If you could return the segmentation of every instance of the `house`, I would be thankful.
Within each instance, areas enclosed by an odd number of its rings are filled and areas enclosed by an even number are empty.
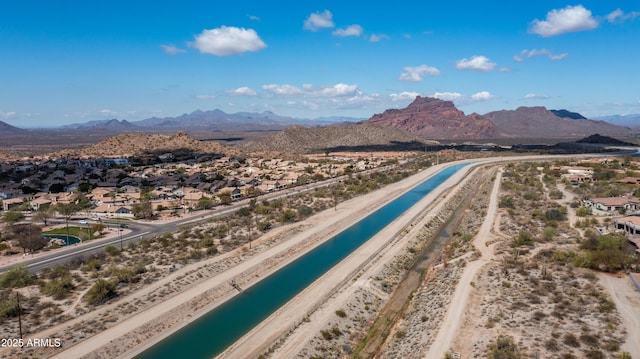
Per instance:
[[[52,203],[52,201],[47,198],[42,197],[38,197],[30,202],[30,204],[31,208],[35,211],[43,210],[49,207]]]
[[[627,237],[629,241],[633,243],[636,247],[636,251],[640,253],[640,237],[636,236],[640,234],[640,216],[628,216],[620,218],[614,220],[614,225],[617,230],[621,230],[631,235]]]
[[[636,211],[640,206],[640,199],[633,197],[608,197],[604,198],[597,198],[587,199],[583,201],[586,206],[592,209],[593,212],[596,213],[596,211],[608,213],[611,213],[615,211]]]
[[[24,202],[23,198],[9,198],[11,199],[6,199],[2,201],[4,211],[9,211],[13,209],[17,209],[17,207],[21,206]]]

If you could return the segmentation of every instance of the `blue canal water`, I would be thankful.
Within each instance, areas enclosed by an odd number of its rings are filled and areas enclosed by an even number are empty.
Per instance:
[[[143,359],[180,358],[211,358],[219,354],[317,279],[415,204],[466,164],[448,167],[395,200],[389,203],[303,256],[264,279],[175,333],[137,357]]]

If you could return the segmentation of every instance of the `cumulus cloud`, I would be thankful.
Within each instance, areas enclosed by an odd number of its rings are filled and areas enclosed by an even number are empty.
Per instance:
[[[279,85],[281,84],[268,84],[262,86],[262,89],[271,93],[275,95],[282,96],[294,96],[303,94],[303,91],[297,87],[291,85],[285,84]]]
[[[548,12],[545,20],[540,20],[536,19],[530,24],[529,32],[545,37],[549,37],[571,32],[584,31],[594,29],[598,26],[598,21],[592,17],[592,12],[581,5],[576,6],[568,6],[562,9],[555,9]]]
[[[550,96],[542,94],[538,94],[531,93],[524,95],[524,99],[528,99],[526,100],[533,99],[549,99],[550,97]]]
[[[304,84],[302,89],[293,85],[285,84],[271,84],[263,85],[262,89],[268,92],[272,95],[287,97],[292,97],[296,96],[305,97],[337,97],[352,96],[358,94],[358,85],[339,83],[332,86],[323,86],[315,87],[309,84]]]
[[[314,96],[330,97],[347,96],[354,95],[358,89],[357,85],[352,85],[341,83],[336,84],[336,85],[328,87],[323,87],[316,90],[311,89],[310,95]]]
[[[238,88],[227,91],[228,94],[232,96],[255,96],[258,94],[254,90],[248,87],[244,86]]]
[[[402,68],[406,71],[400,74],[399,79],[403,81],[408,81],[415,82],[422,81],[425,76],[436,76],[440,75],[440,71],[436,68],[425,64],[415,67],[406,67]]]
[[[333,22],[332,17],[333,16],[331,12],[326,10],[321,13],[319,12],[313,13],[305,20],[304,25],[304,29],[312,31],[317,31],[324,28],[332,28],[335,26]]]
[[[384,39],[389,39],[389,36],[384,34],[372,34],[371,36],[370,34],[369,41],[372,42],[378,42]]]
[[[463,98],[463,94],[456,92],[435,92],[432,97],[442,100],[449,101],[453,101],[458,100]]]
[[[396,94],[390,94],[391,100],[394,101],[402,101],[413,100],[418,96],[421,94],[417,92],[405,92],[407,91]]]
[[[537,56],[547,56],[551,60],[557,61],[565,59],[568,55],[568,53],[554,54],[549,50],[544,48],[542,49],[535,49],[529,50],[525,49],[520,52],[520,54],[513,56],[513,59],[518,62],[521,62],[527,59]]]
[[[491,62],[490,59],[484,56],[472,56],[471,58],[458,60],[456,63],[456,69],[461,70],[470,70],[484,72],[490,72],[496,67],[496,63]]]
[[[170,55],[175,55],[179,53],[184,53],[187,51],[170,44],[169,45],[163,44],[161,47],[165,53],[169,54]]]
[[[199,35],[195,36],[195,40],[188,45],[198,49],[201,53],[212,54],[218,56],[227,56],[252,51],[258,51],[268,46],[259,37],[255,30],[235,27],[220,26],[221,27],[209,30],[205,29]]]
[[[610,23],[622,23],[626,21],[627,20],[633,20],[637,17],[640,16],[640,12],[636,12],[626,13],[624,12],[619,8],[612,12],[607,15],[606,18]]]
[[[482,91],[472,95],[471,98],[474,101],[486,101],[494,98],[496,97],[489,92],[487,91]]]
[[[339,29],[337,29],[331,33],[335,36],[342,37],[347,37],[351,36],[358,37],[362,34],[363,30],[361,26],[356,24],[354,24],[345,28]]]

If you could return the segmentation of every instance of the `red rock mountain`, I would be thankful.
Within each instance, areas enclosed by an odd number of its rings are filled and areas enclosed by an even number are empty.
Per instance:
[[[631,131],[625,127],[613,125],[607,122],[584,119],[572,119],[559,117],[555,114],[544,107],[520,107],[515,110],[506,110],[491,112],[483,116],[487,118],[501,130],[512,137],[527,138],[576,138],[583,137],[598,133],[598,134],[616,137],[628,137]]]
[[[468,115],[457,109],[451,101],[445,101],[434,98],[418,96],[409,106],[403,109],[390,109],[381,114],[376,114],[369,119],[369,123],[400,128],[428,139],[443,140],[487,139],[503,137],[503,133],[488,119],[475,113]]]

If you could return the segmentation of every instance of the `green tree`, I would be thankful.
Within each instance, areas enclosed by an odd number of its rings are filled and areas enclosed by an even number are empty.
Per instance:
[[[198,201],[196,207],[196,208],[201,209],[208,209],[213,207],[214,205],[214,203],[212,199],[205,197],[201,197]]]
[[[134,204],[132,207],[132,213],[138,218],[144,219],[153,217],[153,209],[150,200],[146,199],[142,199],[139,203]]]
[[[72,202],[70,203],[59,203],[54,206],[54,210],[64,218],[65,220],[67,236],[67,246],[69,243],[69,239],[70,235],[69,228],[69,221],[81,208],[77,203]]]
[[[27,251],[33,253],[33,252],[43,248],[48,244],[49,240],[46,238],[42,237],[42,230],[39,226],[31,224],[22,224],[24,225],[14,226],[13,231],[13,237],[16,241],[18,247],[23,248],[23,253],[27,253]]]
[[[47,226],[48,222],[53,216],[54,214],[50,207],[47,206],[46,208],[40,208],[33,217],[34,222],[35,221],[39,221],[43,222],[44,226]]]

